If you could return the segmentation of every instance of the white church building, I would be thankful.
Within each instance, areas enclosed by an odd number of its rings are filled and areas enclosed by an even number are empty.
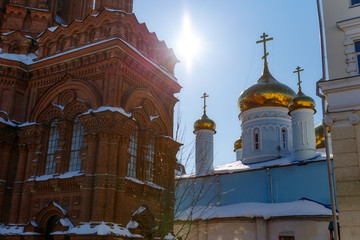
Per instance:
[[[184,239],[205,240],[211,239],[282,240],[318,240],[331,239],[329,228],[331,220],[331,204],[326,157],[323,148],[323,139],[322,126],[318,126],[315,134],[314,121],[315,105],[314,100],[302,93],[300,77],[301,67],[297,68],[299,87],[296,94],[292,89],[276,80],[269,71],[267,62],[266,41],[273,40],[264,34],[259,42],[264,43],[264,70],[258,81],[240,94],[238,101],[240,111],[239,118],[241,122],[242,136],[233,144],[236,155],[236,161],[217,167],[213,167],[213,137],[216,132],[216,125],[206,114],[205,93],[204,97],[204,115],[194,123],[196,151],[195,156],[196,170],[194,174],[182,175],[177,178],[177,183],[174,233]]]

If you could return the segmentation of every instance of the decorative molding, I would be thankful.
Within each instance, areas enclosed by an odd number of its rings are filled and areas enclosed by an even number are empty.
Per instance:
[[[331,127],[340,126],[346,126],[358,124],[360,121],[360,116],[352,112],[342,112],[340,113],[329,113],[324,117],[323,122],[326,126],[333,126]]]

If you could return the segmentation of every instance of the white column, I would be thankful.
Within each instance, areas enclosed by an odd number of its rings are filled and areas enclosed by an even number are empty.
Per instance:
[[[215,132],[211,130],[202,129],[204,130],[199,130],[195,132],[196,136],[196,147],[195,151],[196,163],[196,174],[202,174],[207,172],[213,170],[213,136]]]
[[[314,121],[313,117],[314,111],[313,109],[306,108],[302,108],[290,112],[292,119],[293,138],[293,142],[294,160],[304,160],[314,158],[316,155],[316,145],[315,138]]]

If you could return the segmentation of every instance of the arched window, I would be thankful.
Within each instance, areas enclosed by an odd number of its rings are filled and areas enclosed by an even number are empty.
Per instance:
[[[284,128],[282,128],[281,133],[281,143],[282,149],[286,149],[287,147],[287,138],[286,129]]]
[[[136,171],[137,159],[138,141],[138,129],[137,127],[132,135],[131,134],[130,141],[129,151],[130,155],[130,161],[128,164],[127,172],[127,176],[136,178]]]
[[[256,128],[254,130],[254,146],[255,150],[258,150],[260,147],[260,143],[259,136],[260,138],[259,134],[259,130],[260,129]]]
[[[69,172],[78,171],[80,171],[81,167],[80,150],[81,147],[83,143],[83,135],[84,131],[81,122],[79,118],[76,118],[74,122],[72,132],[71,147],[69,165]]]
[[[57,130],[57,120],[56,120],[51,123],[49,136],[48,141],[47,154],[46,159],[45,170],[45,174],[54,174],[56,169],[56,163],[54,158],[55,154],[55,153],[58,149],[58,146],[59,134]]]
[[[148,146],[147,160],[148,162],[148,168],[146,172],[146,181],[151,182],[153,182],[154,172],[154,157],[155,139],[156,138],[152,137]]]

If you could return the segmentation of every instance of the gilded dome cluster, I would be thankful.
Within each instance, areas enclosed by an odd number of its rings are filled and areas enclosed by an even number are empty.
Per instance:
[[[283,107],[287,107],[290,112],[297,109],[303,108],[307,108],[315,110],[315,101],[310,97],[303,94],[300,87],[298,94],[295,95],[294,91],[286,85],[279,82],[272,76],[268,69],[267,65],[265,65],[263,73],[259,80],[253,85],[248,88],[239,96],[238,103],[241,112],[250,109],[266,106]]]
[[[214,121],[207,117],[206,113],[204,113],[203,116],[194,123],[194,132],[198,131],[199,130],[211,130],[215,132],[216,125]]]
[[[277,81],[270,73],[268,69],[267,65],[265,65],[263,73],[259,80],[253,85],[248,88],[239,96],[238,103],[241,112],[251,109],[259,107],[268,106],[283,107],[287,107],[292,98],[295,96],[295,92],[287,86]]]

